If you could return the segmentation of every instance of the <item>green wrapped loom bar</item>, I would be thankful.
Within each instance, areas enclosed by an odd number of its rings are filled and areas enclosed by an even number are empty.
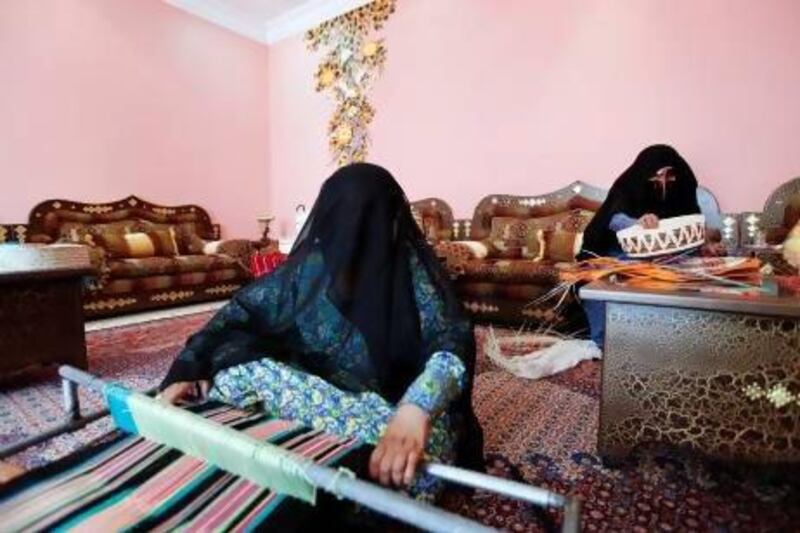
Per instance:
[[[233,474],[280,493],[292,496],[312,504],[316,502],[316,486],[306,477],[304,465],[298,457],[277,446],[258,440],[232,428],[217,424],[191,412],[159,401],[116,384],[108,384],[104,391],[111,413],[118,427],[127,432],[140,435],[149,440],[177,449],[185,454],[205,461]]]

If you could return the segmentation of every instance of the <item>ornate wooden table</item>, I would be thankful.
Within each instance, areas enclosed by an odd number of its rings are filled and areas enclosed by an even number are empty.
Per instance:
[[[581,289],[581,298],[605,301],[607,317],[598,449],[601,456],[613,463],[622,458],[639,442],[654,441],[695,449],[712,458],[756,464],[767,463],[798,463],[800,459],[800,298],[778,294],[746,296],[697,292],[641,290],[607,282],[595,282]]]
[[[0,245],[0,377],[32,365],[41,364],[66,363],[86,368],[86,355],[82,301],[82,277],[91,272],[87,247],[75,245],[9,245]]]

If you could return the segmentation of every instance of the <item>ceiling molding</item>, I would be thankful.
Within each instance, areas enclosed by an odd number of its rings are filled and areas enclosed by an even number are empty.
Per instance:
[[[220,0],[163,0],[173,6],[205,20],[256,41],[267,44],[263,25],[249,19],[246,14],[234,8]]]
[[[168,4],[248,38],[264,44],[272,44],[291,36],[302,33],[325,21],[367,4],[371,0],[306,0],[297,6],[273,18],[260,20],[244,11],[234,7],[224,0],[163,0]]]
[[[371,0],[308,0],[299,6],[267,22],[265,35],[267,44],[272,44],[290,36],[302,33],[316,26],[325,21],[336,17],[369,3]]]

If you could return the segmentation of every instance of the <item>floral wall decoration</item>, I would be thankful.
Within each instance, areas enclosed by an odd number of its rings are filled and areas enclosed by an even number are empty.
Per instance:
[[[330,150],[337,165],[341,166],[366,159],[370,141],[369,126],[376,114],[367,96],[370,90],[382,71],[386,58],[386,47],[383,39],[375,36],[395,9],[396,0],[375,0],[361,7],[324,23],[306,33],[306,42],[310,50],[324,52],[315,76],[317,92],[330,92],[336,104],[336,108],[329,122],[328,133]]]

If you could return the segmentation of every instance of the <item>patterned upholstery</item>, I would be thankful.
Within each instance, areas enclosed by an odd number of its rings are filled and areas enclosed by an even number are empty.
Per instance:
[[[800,176],[782,184],[770,195],[765,204],[759,225],[766,232],[766,239],[769,244],[781,244],[785,239],[790,231],[800,219]]]
[[[471,239],[480,240],[490,236],[492,228],[492,222],[497,217],[511,217],[519,219],[539,219],[565,213],[574,210],[581,210],[596,211],[605,199],[606,191],[581,182],[575,182],[569,186],[549,194],[533,196],[489,195],[481,200],[475,210],[471,226]]]
[[[466,262],[463,275],[459,279],[466,281],[488,281],[496,284],[515,283],[529,283],[539,285],[553,285],[559,282],[558,272],[552,263],[540,261],[525,260],[487,259],[477,259]]]
[[[487,257],[479,259],[469,255],[468,249],[455,243],[438,243],[436,250],[452,277],[462,303],[477,321],[516,325],[524,324],[549,327],[571,332],[582,325],[582,314],[571,295],[567,295],[558,307],[558,299],[543,300],[559,282],[557,264],[551,261],[526,259],[523,253],[531,238],[537,238],[537,233],[551,230],[582,231],[605,198],[605,191],[582,182],[577,182],[550,194],[531,196],[489,195],[479,202],[471,221],[458,220],[458,236],[462,238],[467,227],[470,240],[481,241],[488,251]]]
[[[486,258],[469,257],[468,250],[453,243],[446,245],[441,243],[435,248],[453,279],[462,303],[477,321],[514,325],[541,326],[571,333],[585,326],[582,312],[574,295],[561,293],[547,299],[559,282],[558,272],[559,264],[547,257],[569,256],[579,236],[605,199],[607,191],[581,182],[575,182],[568,186],[548,194],[530,196],[490,195],[481,199],[470,222],[462,219],[454,222],[457,239],[481,241],[489,252]],[[723,224],[718,204],[710,191],[702,187],[698,192],[698,198],[713,229]],[[525,253],[526,247],[530,248],[532,240],[538,239],[537,232],[541,232],[545,247],[543,259],[530,259],[525,257],[541,257],[537,254]],[[560,254],[547,253],[548,246],[555,252],[557,240],[563,246]]]
[[[139,291],[148,291],[196,286],[211,282],[233,281],[241,278],[241,273],[236,269],[222,269],[213,271],[188,273],[177,275],[157,275],[134,278],[126,278],[112,279],[102,289],[102,294],[118,294]]]
[[[412,212],[423,233],[429,241],[433,243],[444,240],[450,240],[453,235],[453,215],[452,210],[448,203],[441,199],[437,198],[429,198],[417,201],[411,203]]]
[[[27,229],[28,241],[41,243],[76,242],[88,246],[97,275],[87,281],[84,299],[84,310],[87,317],[99,317],[177,304],[211,300],[227,297],[252,279],[247,265],[254,245],[246,240],[213,241],[219,239],[219,227],[213,223],[205,210],[196,205],[160,206],[132,196],[118,201],[102,204],[88,204],[66,200],[48,200],[37,205],[31,212]],[[117,249],[111,253],[102,246],[125,234],[165,232],[175,237],[170,253],[166,253],[166,246],[157,248],[157,256],[133,258]],[[174,245],[184,254],[174,256]],[[205,254],[205,247],[212,244],[213,251]]]
[[[238,265],[237,260],[233,257],[221,254],[212,255],[187,255],[172,257],[123,258],[108,261],[111,276],[115,278],[136,278],[154,275],[166,275],[197,272],[205,272],[226,269],[236,269]]]

